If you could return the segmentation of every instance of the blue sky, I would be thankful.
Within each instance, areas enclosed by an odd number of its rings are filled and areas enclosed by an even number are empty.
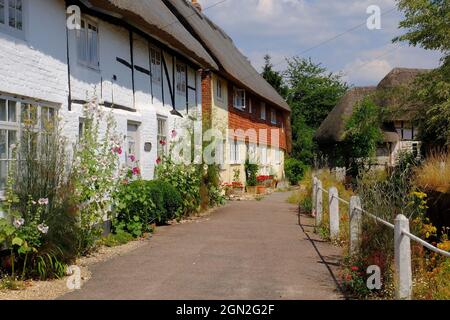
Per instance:
[[[411,47],[406,44],[392,44],[391,40],[404,31],[397,29],[402,16],[395,6],[396,0],[200,0],[206,14],[232,37],[236,46],[247,56],[255,67],[260,70],[263,63],[263,57],[267,52],[271,55],[275,68],[281,70],[285,65],[285,57],[299,55],[312,58],[314,62],[320,62],[331,71],[341,73],[350,84],[359,86],[377,84],[393,67],[433,68],[439,65],[439,53]],[[369,16],[366,11],[370,5],[378,5],[383,13],[381,20],[382,30],[369,30],[366,26],[366,21]]]

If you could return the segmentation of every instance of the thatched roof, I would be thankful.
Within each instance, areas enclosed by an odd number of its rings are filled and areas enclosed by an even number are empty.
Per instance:
[[[210,20],[203,14],[193,7],[191,1],[185,0],[165,0],[165,2],[170,3],[176,11],[191,27],[197,38],[204,44],[208,51],[215,59],[224,75],[229,79],[258,96],[262,99],[279,107],[290,112],[290,107],[286,102],[276,91],[255,69],[244,55],[237,49],[232,40],[224,31]]]
[[[357,87],[349,90],[341,99],[334,109],[330,112],[317,131],[315,137],[319,141],[334,141],[339,142],[343,140],[343,136],[345,129],[345,124],[347,120],[353,112],[354,106],[361,101],[368,95],[375,92],[376,87]]]
[[[344,133],[346,120],[351,116],[354,106],[361,101],[368,95],[373,95],[374,101],[381,107],[385,108],[386,119],[390,121],[399,120],[411,120],[411,113],[405,111],[407,106],[401,104],[412,103],[404,99],[408,92],[401,89],[405,88],[409,88],[418,75],[428,71],[424,69],[395,68],[384,77],[377,87],[357,87],[349,90],[322,123],[315,135],[315,139],[320,142],[342,142]],[[400,140],[395,128],[385,126],[382,129],[385,142],[394,142]],[[391,109],[403,110],[400,112],[391,112]]]
[[[141,0],[137,1],[123,0],[84,0],[83,2],[88,8],[120,19],[146,33],[156,38],[194,62],[204,67],[208,67],[214,69],[218,69],[218,65],[206,50],[178,20],[178,19],[167,7],[162,0]]]

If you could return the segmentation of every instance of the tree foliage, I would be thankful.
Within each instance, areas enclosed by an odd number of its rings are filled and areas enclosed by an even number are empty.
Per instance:
[[[289,88],[287,96],[288,102],[292,110],[293,149],[292,156],[303,161],[305,163],[312,164],[317,148],[313,140],[314,134],[320,125],[347,90],[348,86],[342,79],[340,75],[328,72],[321,64],[317,64],[308,59],[296,57],[288,60],[288,67],[284,74]]]
[[[269,55],[265,55],[264,57],[265,63],[262,74],[261,74],[266,81],[283,97],[285,97],[287,93],[287,88],[284,82],[284,80],[280,72],[278,72],[273,69],[273,65],[271,62],[271,56]]]
[[[414,46],[420,46],[426,49],[439,51],[443,53],[442,61],[442,65],[438,68],[430,72],[419,77],[414,90],[412,98],[421,103],[415,111],[416,117],[419,123],[421,139],[430,147],[438,147],[446,145],[450,145],[450,22],[450,2],[447,0],[398,0],[398,8],[403,11],[405,16],[404,20],[400,22],[400,27],[407,29],[406,33],[394,39],[395,42],[401,41],[405,41]]]
[[[368,97],[355,106],[354,111],[346,123],[344,135],[344,147],[342,151],[346,154],[348,161],[347,165],[356,175],[359,170],[365,166],[370,165],[370,161],[376,154],[378,144],[382,142],[381,124],[382,124],[380,108],[372,101],[370,97]]]

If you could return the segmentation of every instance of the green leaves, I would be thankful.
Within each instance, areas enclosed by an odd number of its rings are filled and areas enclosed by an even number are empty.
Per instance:
[[[24,242],[21,238],[17,237],[15,237],[12,241],[12,245],[22,246],[22,245]]]

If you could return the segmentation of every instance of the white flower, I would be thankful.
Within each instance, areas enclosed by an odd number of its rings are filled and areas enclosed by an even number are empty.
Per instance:
[[[25,220],[23,218],[19,218],[19,219],[14,218],[13,224],[16,228],[20,228],[23,224],[24,226]]]
[[[39,205],[48,205],[49,201],[48,198],[42,198],[38,200]]]
[[[16,144],[11,144],[10,146],[11,150],[13,150],[17,147]]]
[[[49,227],[47,225],[43,224],[39,224],[37,227],[37,228],[41,233],[46,234],[48,233]]]

